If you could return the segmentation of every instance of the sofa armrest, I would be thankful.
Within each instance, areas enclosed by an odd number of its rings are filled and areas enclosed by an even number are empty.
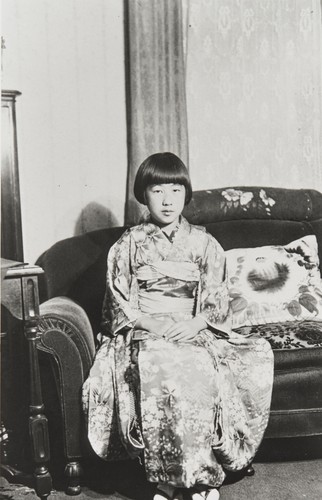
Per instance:
[[[67,461],[74,460],[82,457],[82,434],[83,422],[81,404],[81,391],[84,380],[81,358],[76,346],[73,342],[63,331],[53,328],[45,331],[38,340],[37,349],[44,352],[49,356],[55,380],[58,397],[59,405],[58,409],[62,419],[63,443],[65,456]],[[46,364],[41,370],[46,369]],[[45,404],[45,413],[47,408]]]
[[[80,306],[70,299],[65,297],[56,297],[42,304],[40,308],[39,333],[37,341],[37,349],[46,353],[49,357],[55,379],[63,428],[63,440],[64,450],[67,461],[76,460],[83,455],[82,437],[84,429],[81,401],[81,394],[82,386],[92,365],[95,352],[94,342],[92,329],[85,311]]]
[[[91,325],[87,315],[83,308],[70,298],[62,296],[50,299],[40,305],[40,315],[39,330],[45,340],[44,334],[49,330],[56,330],[60,331],[74,343],[78,351],[82,364],[83,376],[86,378],[93,363],[95,352],[95,346],[93,333]]]

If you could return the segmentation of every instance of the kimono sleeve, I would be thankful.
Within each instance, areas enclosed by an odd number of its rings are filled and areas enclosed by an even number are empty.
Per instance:
[[[104,335],[114,336],[122,329],[126,327],[132,328],[136,320],[141,314],[138,308],[138,294],[137,281],[135,276],[132,272],[131,260],[133,259],[134,247],[129,229],[111,248],[108,255],[107,264],[107,277],[106,290],[103,305],[102,314],[101,333]]]
[[[207,323],[209,327],[213,328],[217,331],[224,332],[225,336],[230,335],[231,331],[231,324],[229,310],[229,296],[227,284],[226,259],[224,250],[218,242],[211,236],[207,232],[204,252],[200,267],[199,300],[199,312],[198,316],[202,317]]]

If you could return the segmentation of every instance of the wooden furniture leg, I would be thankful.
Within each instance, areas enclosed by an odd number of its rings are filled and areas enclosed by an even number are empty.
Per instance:
[[[25,325],[25,335],[28,342],[30,378],[30,404],[29,409],[30,413],[29,422],[29,429],[32,455],[35,466],[34,472],[35,484],[35,488],[38,496],[42,499],[46,499],[50,494],[52,487],[52,481],[51,476],[48,470],[48,464],[50,457],[48,426],[48,422],[44,412],[44,406],[42,398],[38,353],[36,346],[38,327],[39,306],[38,301],[38,284],[36,279],[32,277],[23,278],[23,286]]]
[[[83,472],[80,462],[74,461],[66,464],[65,471],[65,475],[67,479],[67,485],[66,492],[68,495],[72,495],[74,496],[80,494],[81,490],[80,481],[80,477],[82,476]]]

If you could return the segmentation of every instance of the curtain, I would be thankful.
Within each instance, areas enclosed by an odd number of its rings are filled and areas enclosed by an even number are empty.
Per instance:
[[[279,187],[322,189],[321,144],[322,139],[321,128],[321,73],[322,56],[321,43],[321,0],[184,0],[188,6],[189,16],[187,63],[187,98],[190,171],[194,189],[212,188],[233,185],[269,185]]]
[[[149,155],[157,152],[170,151],[176,154],[186,163],[188,158],[184,55],[183,48],[183,17],[181,0],[125,0],[125,14],[127,94],[128,148],[128,170],[127,197],[125,216],[126,224],[136,224],[144,210],[135,200],[133,194],[133,187],[135,175],[140,164]]]

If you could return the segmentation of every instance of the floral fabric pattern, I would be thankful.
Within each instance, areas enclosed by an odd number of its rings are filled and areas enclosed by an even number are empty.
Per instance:
[[[260,325],[254,325],[250,327],[245,326],[237,329],[235,331],[244,336],[251,336],[252,338],[258,336],[267,340],[273,349],[298,349],[307,348],[322,347],[322,321],[294,321],[296,322],[275,323]]]
[[[246,211],[251,207],[256,209],[260,212],[263,211],[270,215],[271,215],[271,207],[275,205],[275,200],[267,195],[266,191],[264,189],[260,189],[259,194],[257,200],[254,192],[250,191],[245,191],[238,189],[230,188],[225,190],[221,193],[224,199],[221,204],[221,208],[225,214],[232,209],[236,209],[240,208],[241,210]]]
[[[304,320],[322,320],[322,285],[319,270],[319,263],[317,241],[315,235],[309,235],[283,246],[266,246],[254,248],[243,248],[226,251],[227,259],[229,292],[232,315],[232,324],[234,328],[260,324]]]
[[[83,403],[88,425],[88,436],[94,451],[103,459],[112,460],[143,455],[148,481],[188,487],[198,484],[217,486],[223,482],[225,475],[224,469],[238,470],[246,466],[252,459],[261,441],[268,421],[273,375],[273,356],[269,343],[261,338],[252,339],[231,332],[228,321],[229,301],[225,269],[225,255],[218,242],[201,228],[188,224],[184,217],[172,243],[153,223],[145,223],[126,232],[109,252],[107,288],[103,314],[104,337],[89,376],[83,387]],[[148,291],[151,296],[158,295],[158,301],[167,289],[166,300],[180,298],[191,300],[191,310],[155,311],[157,317],[174,321],[201,315],[209,326],[192,342],[173,343],[148,332],[133,331],[133,320],[142,314],[140,307],[140,293]],[[160,285],[160,273],[165,275]]]

